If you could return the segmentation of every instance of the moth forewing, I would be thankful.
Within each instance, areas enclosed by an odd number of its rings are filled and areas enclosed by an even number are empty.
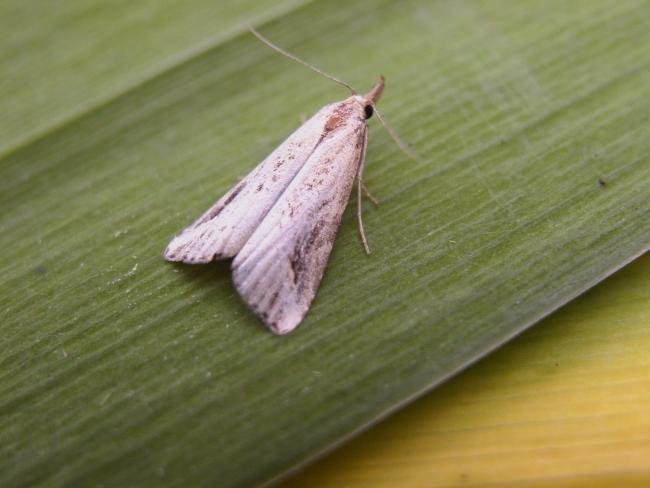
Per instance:
[[[327,119],[320,141],[301,169],[260,223],[233,261],[233,279],[238,292],[253,311],[277,334],[285,334],[292,331],[304,318],[320,284],[360,163],[365,156],[367,129],[363,104],[354,96],[343,102],[327,107]]]
[[[303,166],[321,138],[331,110],[330,106],[326,106],[300,127],[241,181],[230,190],[199,218],[171,241],[163,254],[164,258],[170,261],[182,261],[188,263],[206,263],[216,259],[229,258],[235,256],[294,177]]]

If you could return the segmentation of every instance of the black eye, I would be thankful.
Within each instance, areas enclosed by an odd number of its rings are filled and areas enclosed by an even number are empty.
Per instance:
[[[369,104],[364,107],[365,118],[367,119],[371,118],[374,112],[372,105]]]

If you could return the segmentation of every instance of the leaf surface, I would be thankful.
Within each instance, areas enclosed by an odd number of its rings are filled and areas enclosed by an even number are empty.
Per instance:
[[[650,243],[650,10],[646,1],[539,2],[366,2],[245,3],[229,12],[211,2],[142,3],[139,21],[100,2],[78,2],[32,21],[19,2],[8,2],[0,19],[5,40],[0,66],[17,74],[0,85],[3,155],[0,160],[2,311],[0,358],[0,485],[141,484],[244,485],[272,479],[346,438],[465,367],[639,255]],[[169,265],[159,256],[171,237],[192,221],[284,139],[304,116],[347,94],[302,67],[276,55],[240,27],[247,19],[281,46],[365,90],[383,73],[388,82],[380,109],[423,161],[409,161],[377,123],[372,123],[365,182],[381,200],[379,208],[365,206],[365,225],[374,254],[366,258],[359,243],[352,207],[346,213],[321,289],[305,322],[290,337],[273,337],[241,303],[231,285],[228,262],[198,267]],[[101,29],[114,32],[101,43]]]

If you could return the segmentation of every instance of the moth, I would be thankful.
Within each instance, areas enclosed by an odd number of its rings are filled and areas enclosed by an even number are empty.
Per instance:
[[[349,89],[352,95],[342,101],[325,106],[287,138],[284,142],[192,224],[171,240],[163,255],[166,260],[193,264],[231,258],[233,282],[242,299],[266,324],[277,335],[287,334],[298,326],[307,313],[319,287],[345,209],[356,178],[357,184],[357,218],[360,235],[365,251],[370,252],[363,227],[361,211],[361,196],[364,191],[372,199],[363,182],[363,175],[368,137],[367,120],[375,113],[381,119],[376,107],[384,89],[383,76],[366,95],[357,94],[348,84],[325,73],[273,44],[250,27],[252,33],[271,48]],[[386,126],[399,145],[404,146],[390,128]]]

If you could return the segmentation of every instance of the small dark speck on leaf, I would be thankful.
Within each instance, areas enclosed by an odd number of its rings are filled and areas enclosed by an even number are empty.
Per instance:
[[[42,264],[36,265],[35,272],[40,275],[44,275],[47,271],[44,265]]]
[[[605,187],[607,184],[607,183],[604,179],[600,178],[599,177],[598,182],[601,187]]]

